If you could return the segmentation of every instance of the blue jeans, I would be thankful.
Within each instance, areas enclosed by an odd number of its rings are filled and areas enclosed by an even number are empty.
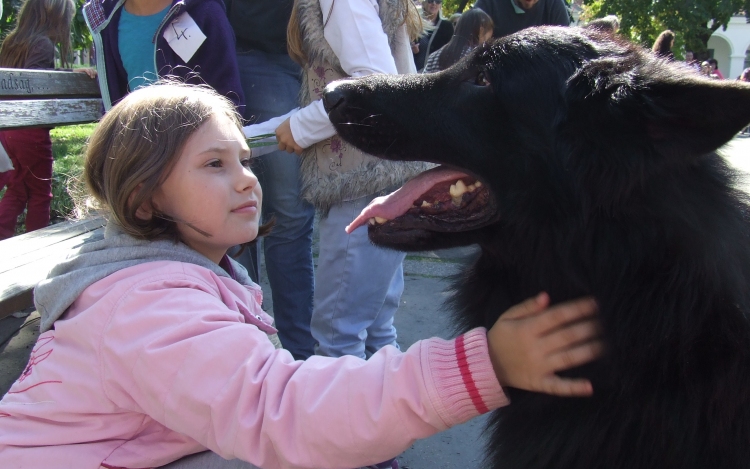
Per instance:
[[[328,215],[319,220],[320,244],[312,325],[312,333],[318,343],[316,354],[337,357],[344,355],[352,355],[365,358],[386,345],[392,345],[398,348],[396,330],[393,321],[404,288],[403,267],[404,253],[377,247],[370,242],[366,228],[360,227],[348,236],[344,229],[375,196],[367,196],[356,200],[342,202],[333,206]]]
[[[315,342],[310,331],[314,284],[312,252],[312,237],[314,214],[314,206],[301,199],[299,177],[300,161],[298,155],[277,151],[256,158],[253,168],[263,189],[262,217],[265,222],[275,217],[275,225],[271,233],[264,238],[264,252],[267,272],[272,294],[275,322],[282,345],[297,359],[305,359],[313,354]],[[300,87],[301,68],[286,55],[250,51],[237,53],[237,57],[242,85],[246,100],[244,116],[250,123],[261,122],[286,113],[297,106]],[[258,277],[258,247],[237,259]]]

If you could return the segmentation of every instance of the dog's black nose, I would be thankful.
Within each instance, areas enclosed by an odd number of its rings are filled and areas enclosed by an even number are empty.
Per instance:
[[[327,85],[324,91],[323,98],[324,107],[327,113],[330,113],[331,111],[345,102],[345,96],[341,85],[351,80],[341,80]]]

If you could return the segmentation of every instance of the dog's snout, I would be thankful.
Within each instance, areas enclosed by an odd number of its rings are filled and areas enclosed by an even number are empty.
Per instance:
[[[323,95],[323,101],[326,112],[330,113],[334,109],[340,105],[344,103],[345,99],[343,92],[339,89],[336,88],[330,89],[327,87]]]
[[[353,80],[341,80],[328,84],[325,88],[323,96],[324,109],[329,113],[334,109],[344,103],[346,99],[345,94],[341,86]]]

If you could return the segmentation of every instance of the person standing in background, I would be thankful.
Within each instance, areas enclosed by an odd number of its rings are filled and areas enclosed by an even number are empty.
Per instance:
[[[718,62],[715,58],[710,58],[706,61],[711,65],[712,69],[712,73],[716,75],[716,77],[720,79],[724,79],[723,75],[719,69]]]
[[[312,239],[314,207],[300,196],[300,159],[295,155],[280,150],[255,158],[253,169],[264,189],[263,223],[275,218],[274,230],[263,240],[266,269],[272,292],[274,318],[282,344],[297,359],[304,359],[313,355],[315,342],[310,331],[313,303],[314,277],[312,253]],[[297,107],[302,69],[287,54],[287,29],[294,0],[225,0],[230,22],[237,38],[237,59],[242,87],[247,103],[243,117],[251,123],[263,122],[286,113]],[[238,260],[250,271],[253,280],[259,279],[258,245],[243,252]]]
[[[379,248],[370,242],[365,229],[346,234],[345,228],[373,198],[389,192],[430,167],[427,163],[387,161],[365,154],[341,139],[330,122],[321,99],[323,90],[328,83],[347,77],[361,77],[378,73],[384,74],[415,73],[415,69],[410,46],[411,40],[417,37],[422,27],[421,17],[410,0],[298,0],[289,26],[289,55],[303,65],[305,78],[300,100],[302,107],[275,129],[280,149],[302,155],[302,195],[320,210],[320,247],[314,297],[312,332],[317,342],[316,354],[330,356],[352,355],[365,358],[386,345],[399,346],[393,320],[404,287],[402,263],[405,253]]]
[[[479,8],[489,14],[494,23],[494,37],[497,38],[511,34],[532,26],[551,25],[570,26],[570,16],[564,0],[478,0],[474,8]]]
[[[659,34],[652,47],[652,52],[657,55],[665,59],[670,60],[674,60],[674,56],[672,50],[674,45],[675,37],[674,33],[670,30],[665,30]]]
[[[701,67],[700,63],[695,59],[694,52],[690,50],[686,50],[684,55],[685,59],[685,64],[694,70],[700,73]]]
[[[422,73],[432,73],[443,70],[453,65],[475,48],[491,39],[493,32],[493,25],[492,20],[485,12],[480,9],[471,9],[465,13],[460,17],[456,26],[455,33],[451,40],[444,46],[440,49],[430,54]]]
[[[453,24],[448,20],[444,19],[441,14],[442,0],[424,0],[422,3],[423,16],[428,26],[427,30],[412,44],[412,50],[417,71],[422,71],[430,54],[435,51],[441,48],[449,42],[453,36],[454,30]]]
[[[162,77],[173,76],[192,84],[207,84],[232,101],[241,113],[244,105],[244,96],[241,88],[234,51],[234,38],[226,16],[224,5],[221,0],[91,0],[83,7],[84,19],[91,32],[96,52],[96,64],[104,107],[107,111],[127,94],[140,86],[146,85]]]

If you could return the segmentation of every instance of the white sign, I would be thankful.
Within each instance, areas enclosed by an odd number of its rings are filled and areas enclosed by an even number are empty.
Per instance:
[[[170,22],[163,35],[169,45],[180,57],[186,64],[190,60],[206,38],[205,34],[201,30],[189,14],[185,12]]]

